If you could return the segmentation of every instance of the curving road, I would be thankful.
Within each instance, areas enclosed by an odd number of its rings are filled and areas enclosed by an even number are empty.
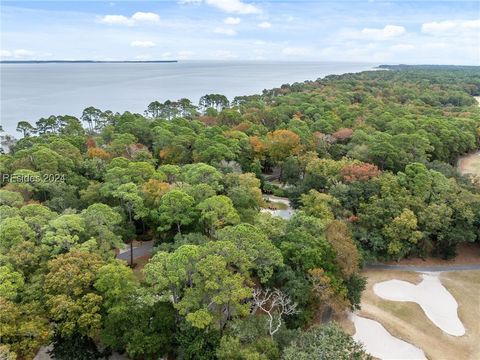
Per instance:
[[[135,260],[140,257],[147,255],[151,255],[153,252],[153,241],[144,241],[140,246],[136,247],[133,248],[133,259]],[[121,259],[127,261],[128,264],[130,261],[130,248],[128,244],[127,243],[126,248],[127,250],[117,255],[117,259]]]

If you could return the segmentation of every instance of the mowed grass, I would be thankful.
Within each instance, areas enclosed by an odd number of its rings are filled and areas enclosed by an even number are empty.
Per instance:
[[[466,334],[461,337],[452,336],[445,333],[431,322],[417,303],[411,302],[398,302],[385,300],[377,296],[373,291],[373,285],[378,282],[394,279],[402,280],[417,284],[422,280],[421,274],[413,272],[395,271],[367,270],[364,274],[368,280],[367,286],[362,298],[362,308],[358,315],[378,321],[393,335],[422,349],[428,358],[443,360],[457,359],[467,360],[480,359],[480,271],[445,272],[440,275],[440,279],[446,288],[452,293],[459,305],[458,314],[466,329]],[[351,332],[351,327],[346,327],[347,331]]]

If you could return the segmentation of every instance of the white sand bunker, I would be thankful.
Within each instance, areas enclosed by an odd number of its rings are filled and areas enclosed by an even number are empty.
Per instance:
[[[385,299],[395,301],[409,301],[418,303],[421,307],[429,319],[437,326],[445,332],[454,336],[461,336],[465,334],[465,329],[457,314],[458,303],[450,293],[441,283],[437,275],[423,274],[423,280],[420,284],[415,285],[405,281],[395,280],[386,281],[375,284],[373,288],[375,294]]]
[[[414,360],[426,359],[424,352],[420,349],[406,342],[391,335],[379,322],[358,316],[352,313],[350,317],[354,324],[356,329],[356,333],[353,337],[357,342],[361,342],[365,347],[366,351],[375,357],[380,359],[391,360],[405,360],[416,359]]]

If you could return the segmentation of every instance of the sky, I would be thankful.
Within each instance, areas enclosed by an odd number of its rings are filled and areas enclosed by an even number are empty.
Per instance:
[[[148,1],[2,1],[0,11],[0,55],[2,60],[57,59],[72,60],[253,60],[369,62],[419,64],[455,64],[480,65],[480,1],[402,1],[359,0],[355,1],[292,1],[204,0]]]

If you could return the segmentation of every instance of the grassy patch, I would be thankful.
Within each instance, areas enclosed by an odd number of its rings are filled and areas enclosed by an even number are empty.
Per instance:
[[[279,210],[284,210],[288,209],[288,205],[284,203],[280,202],[267,202],[267,204],[269,208],[273,208]]]
[[[142,281],[144,277],[143,271],[142,271],[144,267],[148,262],[150,258],[150,256],[149,255],[145,255],[134,260],[134,267],[133,271],[135,276],[138,280],[138,281]]]
[[[480,153],[476,153],[465,156],[459,160],[459,169],[462,174],[473,174],[479,176],[480,176]]]

